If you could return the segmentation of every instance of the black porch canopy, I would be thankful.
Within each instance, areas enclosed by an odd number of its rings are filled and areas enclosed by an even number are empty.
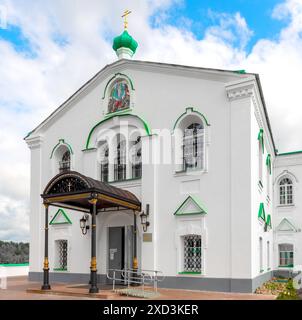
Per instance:
[[[115,187],[103,182],[98,181],[74,171],[68,171],[59,174],[52,179],[47,185],[42,195],[43,201],[45,208],[45,243],[44,266],[43,271],[44,273],[42,290],[50,290],[49,279],[48,244],[48,212],[49,206],[58,206],[64,208],[91,213],[91,248],[90,281],[90,293],[98,293],[97,278],[96,240],[96,216],[98,212],[105,211],[110,211],[124,209],[129,210],[133,210],[134,214],[134,250],[133,269],[138,269],[138,263],[136,253],[137,249],[136,238],[136,213],[141,211],[141,203],[135,195],[128,191]]]
[[[42,195],[41,195],[45,203],[56,206],[64,207],[76,210],[90,212],[91,205],[88,201],[92,199],[97,199],[97,211],[104,211],[109,208],[119,208],[130,209],[140,211],[142,205],[135,195],[128,191],[112,186],[109,184],[91,178],[74,171],[67,171],[59,174],[52,179],[47,185]]]

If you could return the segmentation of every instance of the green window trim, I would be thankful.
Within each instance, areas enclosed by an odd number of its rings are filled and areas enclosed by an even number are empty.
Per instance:
[[[178,272],[179,275],[200,275],[203,273],[201,272],[196,272],[184,271],[182,272]]]
[[[88,137],[86,141],[86,146],[84,150],[83,151],[93,148],[93,147],[88,146],[90,145],[90,143],[92,135],[96,128],[107,121],[108,121],[114,118],[115,117],[119,117],[128,116],[136,118],[142,122],[147,135],[150,136],[151,136],[151,129],[149,125],[144,119],[137,115],[132,114],[128,112],[124,112],[126,113],[118,114],[112,114],[99,122],[90,130]]]
[[[113,112],[109,112],[106,114],[105,114],[104,118],[107,118],[112,116],[124,114],[124,113],[131,114],[132,111],[134,111],[130,108],[127,108]]]
[[[94,151],[98,149],[96,148],[91,148],[87,149],[83,149],[82,152]]]
[[[266,217],[265,213],[264,204],[262,203],[260,203],[258,214],[258,219],[260,219],[264,221],[264,222],[266,221]]]
[[[120,77],[121,78],[126,78],[126,81],[127,79],[129,83],[131,87],[131,89],[134,91],[135,90],[133,84],[133,83],[130,77],[125,74],[120,73],[116,73],[107,83],[104,90],[103,97],[102,99],[105,99],[107,90],[110,84],[116,79]]]
[[[0,264],[0,267],[20,267],[29,266],[29,263],[23,263],[19,264]]]
[[[72,222],[64,210],[60,208],[56,213],[55,215],[50,222],[49,225],[59,225],[72,224]],[[56,219],[59,214],[62,214],[64,217],[66,221],[67,222],[55,222]]]
[[[207,119],[203,114],[196,110],[192,107],[188,107],[190,108],[186,108],[186,111],[178,117],[173,127],[173,133],[181,119],[182,118],[188,114],[190,110],[191,113],[195,113],[203,119],[205,124],[208,126],[210,126],[210,125]]]
[[[270,175],[272,172],[272,167],[271,160],[271,156],[272,155],[268,154],[266,160],[266,164],[268,168]]]
[[[74,154],[73,150],[70,144],[66,142],[65,143],[65,139],[59,139],[59,141],[53,148],[51,154],[50,159],[52,159],[55,151],[60,145],[65,145],[69,150],[71,154]]]
[[[207,210],[200,200],[195,196],[190,195],[190,196],[187,197],[177,209],[174,214],[174,215],[178,216],[195,215],[200,215],[207,214]],[[182,211],[183,207],[190,201],[192,201],[200,211],[192,212],[187,212],[183,213]]]
[[[283,266],[279,265],[278,268],[292,268],[295,266],[292,264],[288,264],[290,265],[281,265]]]
[[[65,272],[69,270],[66,268],[55,268],[52,270],[56,271]]]
[[[264,134],[263,129],[260,129],[259,133],[258,134],[258,139],[261,144],[262,149],[262,153],[264,153]]]

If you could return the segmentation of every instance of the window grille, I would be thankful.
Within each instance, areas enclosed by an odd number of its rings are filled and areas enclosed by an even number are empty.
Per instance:
[[[108,182],[109,180],[109,163],[108,159],[109,155],[109,150],[110,149],[106,148],[103,159],[101,163],[101,181],[104,182]]]
[[[279,266],[282,267],[293,267],[293,266],[294,260],[293,262],[294,257],[293,246],[292,244],[280,244],[279,247]]]
[[[115,181],[119,181],[127,179],[126,178],[126,142],[124,141],[120,141],[117,146],[117,155],[115,160],[114,169],[114,177]],[[120,138],[117,139],[120,140]]]
[[[58,264],[57,268],[63,270],[67,270],[67,259],[68,241],[66,240],[59,240],[58,243]]]
[[[67,151],[63,154],[62,160],[59,163],[59,170],[60,172],[69,171],[70,169],[70,153],[71,152]]]
[[[184,237],[184,271],[187,272],[194,272],[199,273],[201,272],[202,260],[201,240],[201,236],[195,235],[188,235]]]
[[[293,204],[293,185],[292,181],[288,178],[284,178],[280,183],[279,185],[280,191],[280,204],[283,205],[288,205]]]
[[[204,169],[204,130],[201,124],[194,123],[187,128],[184,133],[183,142],[183,156],[184,170],[191,169]]]
[[[142,154],[141,149],[140,136],[134,144],[134,152],[132,162],[132,178],[134,179],[143,177],[142,176]]]

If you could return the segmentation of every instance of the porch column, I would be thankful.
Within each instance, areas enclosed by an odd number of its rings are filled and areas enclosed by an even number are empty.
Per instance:
[[[93,206],[91,210],[92,221],[91,240],[91,265],[90,270],[91,268],[91,274],[90,278],[91,280],[89,293],[96,293],[100,292],[97,286],[97,270],[96,249],[96,221],[97,203],[98,199],[93,199],[89,201]]]
[[[43,284],[41,289],[44,290],[50,290],[51,288],[49,284],[49,269],[48,250],[48,214],[49,204],[44,203],[45,209],[45,240],[44,259],[43,278]]]
[[[133,276],[134,274],[134,280],[138,280],[137,277],[138,264],[137,251],[137,218],[135,210],[134,212],[134,231],[133,235],[134,239],[133,250],[133,267],[134,271]]]

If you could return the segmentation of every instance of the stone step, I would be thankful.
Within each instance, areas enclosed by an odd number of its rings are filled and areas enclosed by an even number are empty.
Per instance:
[[[100,289],[100,293],[92,294],[88,292],[84,292],[74,291],[62,288],[63,289],[58,289],[44,290],[33,288],[32,288],[25,290],[29,293],[41,294],[54,295],[66,296],[79,297],[84,297],[96,299],[108,300],[118,296],[118,294],[114,292],[110,291],[101,291]]]

